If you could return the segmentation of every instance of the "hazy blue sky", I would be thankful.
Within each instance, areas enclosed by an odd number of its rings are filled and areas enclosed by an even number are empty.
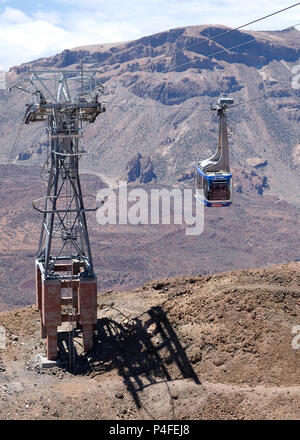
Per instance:
[[[233,27],[243,24],[259,17],[296,3],[296,1],[278,0],[252,0],[246,3],[238,0],[122,0],[99,1],[95,0],[50,0],[46,1],[20,0],[0,0],[0,68],[7,69],[12,66],[44,56],[52,55],[64,49],[89,44],[125,41],[135,39],[145,35],[181,26],[205,24],[222,24]],[[295,8],[254,25],[248,29],[272,30],[283,28],[298,24],[300,20],[300,5]]]

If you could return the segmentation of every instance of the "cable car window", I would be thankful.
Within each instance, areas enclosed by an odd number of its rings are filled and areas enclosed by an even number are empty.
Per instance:
[[[218,180],[216,181],[212,181],[210,187],[209,185],[209,190],[207,195],[207,199],[210,200],[230,200],[230,193],[229,184],[226,180],[222,181]]]

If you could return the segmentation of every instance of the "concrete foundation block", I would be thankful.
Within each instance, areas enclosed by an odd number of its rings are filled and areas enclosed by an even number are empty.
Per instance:
[[[44,280],[42,284],[42,305],[43,325],[47,327],[57,326],[61,326],[61,284],[59,280]]]
[[[41,355],[39,355],[38,354],[37,359],[39,365],[42,369],[46,369],[56,367],[58,366],[58,362],[54,360],[50,360],[45,357]]]
[[[58,350],[57,346],[58,344],[57,327],[53,326],[49,326],[48,328],[47,326],[47,359],[50,360],[56,360],[57,358]]]
[[[97,279],[92,279],[90,280],[80,280],[79,290],[78,295],[78,303],[80,318],[80,325],[93,325],[97,323]]]

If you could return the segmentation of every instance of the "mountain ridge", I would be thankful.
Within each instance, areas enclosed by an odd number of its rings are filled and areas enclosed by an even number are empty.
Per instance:
[[[253,169],[246,160],[259,157],[268,161],[261,179],[267,179],[271,194],[277,194],[293,203],[298,203],[298,198],[288,190],[293,185],[296,193],[300,192],[300,186],[298,177],[299,165],[293,158],[298,145],[300,112],[297,90],[292,89],[292,68],[300,59],[300,32],[294,28],[289,30],[268,32],[248,31],[235,31],[207,43],[208,36],[213,37],[229,28],[205,25],[179,28],[120,44],[104,45],[99,52],[94,45],[92,52],[81,48],[64,51],[59,54],[11,69],[8,78],[9,85],[19,81],[28,69],[80,69],[83,58],[87,69],[102,69],[100,78],[106,88],[103,101],[107,101],[107,111],[87,130],[85,142],[89,144],[92,152],[86,161],[86,169],[105,174],[113,181],[126,174],[126,165],[138,154],[151,157],[158,182],[176,183],[181,175],[185,174],[201,159],[211,155],[217,140],[217,121],[210,116],[210,104],[223,95],[231,95],[238,103],[265,96],[273,96],[234,109],[228,113],[229,124],[235,125],[230,139],[232,166],[241,172],[251,173]],[[13,141],[14,127],[20,119],[29,96],[15,90],[10,94],[0,91],[0,132],[2,139],[0,161],[4,162]],[[17,145],[14,163],[41,165],[46,156],[45,145],[46,140],[42,127],[37,125],[24,130],[22,145]],[[181,50],[188,45],[194,45],[186,50]],[[253,41],[248,44],[250,35]]]
[[[32,63],[37,64],[43,61],[48,62],[52,59],[55,65],[57,62],[57,57],[67,55],[73,52],[79,52],[80,55],[84,56],[95,52],[99,52],[103,49],[107,51],[110,50],[115,53],[123,49],[128,49],[132,47],[141,45],[149,48],[157,46],[161,43],[167,42],[171,43],[178,39],[179,36],[194,37],[202,37],[201,45],[203,40],[209,38],[216,38],[209,43],[214,44],[220,47],[225,47],[217,40],[218,32],[220,35],[224,32],[233,30],[226,26],[216,24],[214,25],[199,25],[173,28],[166,31],[158,32],[154,34],[143,36],[138,39],[125,42],[120,42],[79,46],[65,50],[55,55],[47,57],[43,57],[35,60]],[[250,31],[252,30],[234,31],[241,37],[248,35],[255,37],[259,40],[280,44],[279,35],[290,36],[293,34],[293,38],[281,38],[284,42],[289,42],[292,48],[294,46],[293,41],[296,37],[300,42],[300,33],[294,26],[283,30],[273,31]],[[9,70],[19,70],[26,66],[30,66],[32,62],[27,62],[18,66],[14,66]],[[231,37],[225,35],[223,38],[230,41]],[[70,64],[73,64],[74,59],[69,59]],[[197,41],[189,41],[191,43],[196,45]],[[66,64],[58,67],[67,67],[67,63]],[[49,67],[46,63],[43,67]],[[181,49],[185,47],[183,45]]]

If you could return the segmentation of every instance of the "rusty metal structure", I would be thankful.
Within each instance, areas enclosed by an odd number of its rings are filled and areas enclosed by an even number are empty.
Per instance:
[[[48,170],[44,178],[47,182],[47,192],[45,197],[34,202],[32,206],[42,214],[42,225],[36,263],[36,301],[40,313],[42,338],[47,338],[47,359],[56,360],[58,353],[58,327],[64,322],[68,322],[70,339],[74,336],[74,330],[78,325],[82,326],[84,352],[93,350],[93,327],[97,319],[97,278],[94,270],[89,238],[86,213],[98,208],[85,208],[79,173],[80,158],[88,153],[81,145],[84,123],[93,123],[99,115],[106,110],[99,100],[103,88],[97,79],[97,71],[82,70],[66,71],[34,71],[29,73],[26,79],[26,88],[16,87],[30,93],[33,98],[25,113],[25,124],[46,121],[48,137]],[[70,342],[69,347],[70,364],[72,364],[73,355]]]

